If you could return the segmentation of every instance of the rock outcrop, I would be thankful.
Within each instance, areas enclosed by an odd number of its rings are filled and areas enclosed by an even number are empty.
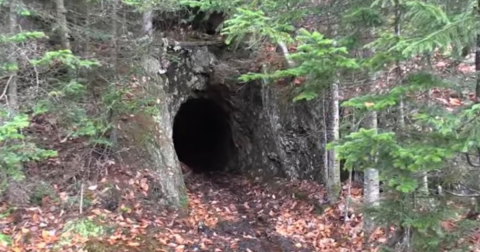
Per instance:
[[[227,155],[229,160],[226,170],[239,170],[244,173],[265,178],[276,176],[304,179],[313,179],[323,183],[322,169],[324,162],[324,137],[322,101],[292,103],[290,99],[284,99],[284,92],[272,85],[264,85],[260,82],[240,83],[236,78],[246,71],[240,67],[239,61],[249,61],[233,54],[234,58],[225,56],[225,52],[217,46],[194,46],[170,52],[177,60],[170,64],[165,74],[165,84],[164,89],[167,95],[167,104],[169,116],[164,117],[171,125],[175,116],[181,105],[189,98],[202,98],[211,99],[226,111],[229,115],[228,119],[231,132],[231,141],[227,139],[224,148],[229,148]]]

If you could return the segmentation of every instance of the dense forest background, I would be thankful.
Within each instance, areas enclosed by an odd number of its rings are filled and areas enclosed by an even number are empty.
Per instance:
[[[480,130],[480,0],[367,0],[340,1],[170,0],[0,0],[0,190],[3,199],[0,205],[0,244],[5,251],[463,251],[480,251]],[[176,135],[190,136],[205,130],[209,139],[182,143],[193,150],[178,147],[181,136],[175,137],[174,118],[189,96],[217,100],[226,111],[241,111],[253,118],[256,112],[248,111],[251,97],[268,107],[296,108],[285,114],[300,122],[300,110],[307,110],[321,120],[320,131],[301,132],[321,140],[304,155],[322,156],[322,162],[297,170],[267,170],[244,160],[263,151],[240,152],[242,137],[230,136],[230,130],[253,135],[245,125],[264,122],[228,123],[212,112],[199,113],[198,120],[216,121],[214,131],[201,123],[193,134],[190,127]],[[225,155],[211,161],[206,153],[217,152],[207,141],[217,142]],[[265,154],[276,163],[293,156],[293,152]],[[206,87],[197,87],[191,71],[209,81]],[[258,140],[256,146],[272,147],[270,142]],[[234,172],[223,167],[229,162],[239,169]],[[316,159],[292,159],[288,165]],[[201,161],[209,167],[194,166],[193,159]],[[288,128],[271,119],[272,127]],[[266,99],[266,95],[278,95],[278,99]],[[309,147],[293,145],[304,151]]]

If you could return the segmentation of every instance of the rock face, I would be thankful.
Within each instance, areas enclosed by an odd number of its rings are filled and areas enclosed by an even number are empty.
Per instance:
[[[226,170],[236,170],[256,176],[267,177],[279,176],[292,178],[313,179],[323,183],[324,152],[323,145],[324,134],[322,101],[293,103],[289,99],[285,99],[281,90],[271,85],[263,85],[259,82],[239,83],[236,79],[243,71],[238,63],[242,61],[241,57],[226,59],[219,49],[212,46],[197,46],[172,52],[178,60],[172,62],[164,75],[165,81],[166,103],[169,115],[167,118],[172,125],[177,112],[185,101],[190,98],[203,98],[212,100],[228,114],[227,118],[230,134],[220,137],[225,141],[213,143],[204,138],[206,150],[197,148],[197,152],[202,151],[202,156],[211,155],[211,159],[229,159]],[[193,120],[190,126],[193,131],[197,124]],[[189,144],[186,140],[183,145],[190,145],[196,140],[192,138]],[[195,170],[191,163],[184,162]],[[216,148],[209,146],[217,144]],[[217,150],[223,150],[220,154]]]
[[[272,175],[300,179],[312,179],[323,183],[322,169],[324,160],[323,139],[323,125],[320,111],[315,108],[315,104],[299,103],[294,104],[289,100],[283,101],[281,92],[271,87],[258,84],[250,85],[240,92],[239,96],[235,98],[238,110],[234,115],[234,131],[239,141],[237,160],[232,164],[237,166],[242,170],[257,176],[268,177]]]
[[[192,172],[218,171],[239,172],[267,180],[276,176],[300,179],[312,179],[323,183],[324,152],[324,114],[322,102],[294,103],[285,98],[285,92],[274,85],[265,85],[260,82],[239,83],[237,77],[246,71],[244,65],[250,61],[236,54],[226,57],[224,51],[214,46],[201,46],[197,45],[160,53],[158,58],[146,57],[141,60],[146,75],[140,82],[143,92],[156,99],[154,114],[141,114],[117,120],[118,143],[129,150],[122,152],[121,158],[124,164],[131,164],[132,168],[148,169],[153,172],[150,187],[161,205],[179,208],[186,206],[187,198],[181,165],[187,166]]]

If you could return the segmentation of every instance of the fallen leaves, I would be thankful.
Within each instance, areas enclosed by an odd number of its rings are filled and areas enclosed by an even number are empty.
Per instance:
[[[335,229],[342,225],[334,215],[338,214],[337,210],[327,209],[325,216],[315,215],[314,208],[309,202],[320,201],[324,192],[322,187],[298,181],[289,183],[285,182],[265,188],[260,184],[252,183],[241,177],[227,176],[212,182],[200,177],[192,180],[192,190],[189,194],[190,204],[190,215],[180,218],[178,214],[166,211],[159,212],[147,208],[138,200],[149,193],[149,174],[137,173],[122,181],[115,178],[103,179],[98,183],[85,186],[93,198],[99,198],[112,187],[121,189],[122,197],[118,210],[114,212],[104,209],[99,205],[92,206],[81,216],[71,210],[67,214],[58,204],[64,204],[73,198],[72,193],[57,188],[59,201],[49,201],[41,207],[26,208],[21,223],[15,225],[10,221],[1,231],[13,237],[10,251],[50,251],[55,247],[61,246],[64,251],[77,251],[94,241],[95,245],[113,249],[123,248],[129,251],[144,251],[149,247],[166,246],[157,251],[191,251],[195,248],[210,251],[236,250],[243,251],[314,251],[315,247],[327,251],[343,245],[328,237],[336,233]],[[68,221],[82,218],[90,220],[98,228],[102,226],[112,230],[111,234],[95,235],[91,236],[73,228],[65,230]],[[296,189],[292,191],[286,189],[290,187]]]
[[[71,210],[66,213],[58,204],[64,204],[71,193],[58,188],[59,201],[51,201],[46,206],[26,208],[21,222],[15,225],[11,221],[11,216],[0,220],[2,232],[13,238],[8,251],[51,251],[55,248],[59,248],[63,251],[81,251],[89,246],[99,247],[104,251],[253,251],[257,252],[296,251],[375,251],[374,247],[364,250],[364,236],[362,229],[362,214],[356,214],[350,203],[348,209],[344,199],[335,205],[328,205],[323,201],[325,192],[323,187],[312,182],[278,180],[268,184],[254,183],[243,177],[227,175],[208,179],[197,174],[189,181],[189,215],[180,217],[179,213],[158,209],[158,203],[144,201],[144,196],[149,193],[149,174],[136,173],[122,179],[116,178],[110,174],[110,179],[103,179],[97,184],[87,186],[93,198],[99,198],[110,188],[121,188],[121,201],[117,210],[112,212],[103,208],[99,204],[93,205],[80,216]],[[385,232],[378,230],[371,235],[370,243],[377,246],[387,241]],[[361,202],[362,189],[354,187],[350,189],[350,201]],[[89,220],[79,228],[64,229],[72,221],[82,219]],[[346,195],[348,186],[343,186],[343,199]],[[452,224],[445,222],[446,230]],[[92,233],[89,229],[104,231]]]

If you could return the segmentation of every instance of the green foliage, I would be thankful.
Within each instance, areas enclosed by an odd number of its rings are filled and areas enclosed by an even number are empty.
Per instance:
[[[82,219],[74,220],[67,222],[62,231],[61,239],[59,245],[68,244],[70,243],[70,239],[77,235],[84,238],[93,237],[100,237],[106,233],[108,228],[98,224],[91,220],[86,218]]]
[[[0,234],[0,244],[5,247],[9,247],[10,244],[12,244],[12,237],[11,237],[8,235],[4,234]]]
[[[383,94],[358,96],[342,103],[342,106],[347,107],[351,107],[359,109],[378,110],[378,111],[387,109],[398,104],[400,100],[404,96],[426,91],[432,88],[447,87],[450,85],[443,81],[437,76],[427,72],[420,71],[407,76],[403,85],[394,87],[387,93]],[[370,64],[367,60],[364,64]]]
[[[87,137],[93,145],[100,144],[107,146],[111,146],[110,140],[104,137],[111,127],[108,123],[108,113],[101,114],[96,117],[92,116],[82,104],[86,94],[88,83],[88,79],[79,78],[75,78],[73,74],[72,77],[66,79],[66,82],[61,81],[50,91],[48,100],[39,101],[36,105],[36,109],[41,111],[48,110],[56,114],[62,118],[62,124],[67,130],[68,137]],[[82,59],[75,55],[69,50],[61,50],[57,51],[48,51],[42,58],[31,60],[32,64],[40,67],[57,66],[65,66],[69,69],[76,70],[90,70],[102,65],[97,61]],[[107,92],[104,96],[108,99],[110,93]],[[121,97],[116,97],[117,101],[121,100]],[[107,108],[106,112],[110,111]]]
[[[479,105],[448,112],[443,108],[427,104],[422,106],[423,101],[418,101],[418,95],[435,88],[451,88],[452,84],[430,72],[418,71],[407,75],[398,85],[381,94],[370,94],[352,98],[341,105],[363,112],[372,111],[382,112],[392,110],[402,101],[414,108],[409,116],[411,124],[394,132],[383,128],[373,129],[358,129],[337,142],[328,144],[328,148],[334,148],[338,157],[345,160],[345,170],[364,170],[372,167],[379,170],[384,196],[378,207],[366,207],[367,213],[374,217],[377,224],[387,227],[393,226],[409,230],[411,235],[410,240],[414,250],[437,251],[441,249],[451,250],[459,246],[458,237],[465,237],[471,226],[468,220],[456,222],[456,227],[448,231],[441,225],[444,221],[456,219],[463,210],[460,206],[454,209],[444,197],[430,195],[425,191],[424,176],[428,174],[440,174],[450,168],[448,164],[458,153],[465,152],[480,146],[480,132]],[[370,35],[373,31],[378,38],[363,47],[374,54],[360,62],[362,67],[371,73],[375,73],[400,62],[410,60],[414,57],[452,50],[457,50],[474,45],[475,37],[478,32],[478,23],[473,1],[466,1],[457,5],[462,7],[449,12],[443,2],[427,1],[403,1],[379,0],[372,3],[372,9],[365,10],[359,9],[352,10],[344,19],[354,32],[340,42],[353,48],[358,44],[358,30],[370,27],[379,27],[365,31]],[[402,34],[398,36],[391,25],[380,20],[388,20],[397,15],[395,8],[400,8],[403,14],[401,20]]]
[[[243,15],[238,10],[256,12],[261,11],[263,15],[268,16],[273,23],[280,25],[288,24],[295,20],[298,20],[304,17],[306,13],[313,12],[310,10],[305,10],[301,5],[306,1],[291,1],[287,0],[277,1],[260,1],[222,0],[218,1],[200,0],[199,1],[193,0],[179,0],[180,5],[192,8],[198,8],[198,10],[208,13],[207,15],[216,11],[224,13],[230,16],[234,14],[239,15]]]
[[[412,30],[410,37],[402,40],[403,41],[390,49],[400,51],[404,56],[413,56],[419,54],[432,52],[436,49],[445,49],[452,45],[456,48],[463,48],[463,46],[470,45],[475,41],[475,37],[478,32],[478,25],[474,3],[475,1],[469,0],[463,13],[452,15],[447,15],[443,9],[433,4],[420,1],[408,1],[406,4],[408,10],[405,15],[406,20],[416,28]]]
[[[45,33],[36,31],[33,31],[29,32],[22,32],[11,36],[7,36],[2,34],[0,34],[0,44],[11,43],[16,43],[25,42],[28,40],[34,39],[45,38],[46,37]]]
[[[393,224],[414,230],[413,242],[420,248],[434,251],[444,245],[446,235],[442,227],[442,222],[452,218],[458,213],[458,208],[455,212],[450,208],[443,208],[437,205],[433,206],[429,203],[422,202],[420,198],[416,198],[420,189],[422,173],[432,171],[438,171],[444,168],[444,164],[466,145],[465,139],[456,131],[451,129],[458,129],[462,122],[471,118],[467,116],[471,111],[452,117],[442,117],[418,113],[417,124],[426,124],[434,128],[431,133],[422,133],[425,137],[413,138],[405,138],[393,132],[377,133],[377,129],[361,129],[348,135],[341,142],[329,144],[329,148],[334,147],[337,155],[345,160],[345,169],[352,170],[354,166],[358,170],[374,167],[379,170],[381,180],[385,182],[384,187],[385,195],[397,195],[382,201],[380,207],[375,209],[370,209],[375,215],[379,224]],[[397,204],[403,204],[402,208]]]
[[[6,63],[2,65],[1,65],[0,69],[0,73],[10,73],[18,71],[18,65],[15,63]]]
[[[12,35],[6,36],[8,35],[0,34],[0,45],[4,45],[13,43],[17,43],[26,42],[33,39],[45,38],[46,36],[43,32],[31,31],[29,32],[22,32]],[[15,72],[19,70],[17,63],[6,61],[8,62],[0,62],[0,74],[6,74]]]
[[[102,65],[97,61],[89,60],[83,60],[76,56],[69,50],[60,50],[56,51],[50,51],[45,54],[42,58],[38,59],[31,60],[31,64],[38,66],[47,66],[60,63],[72,69],[76,69],[81,68],[89,69],[95,66],[98,66]]]
[[[320,32],[310,32],[304,29],[298,31],[299,35],[295,38],[298,43],[297,52],[291,54],[290,59],[296,62],[297,66],[289,69],[276,71],[270,74],[247,74],[240,77],[242,81],[248,81],[256,79],[263,79],[268,78],[277,79],[291,76],[298,77],[306,77],[308,80],[296,89],[297,94],[294,101],[315,99],[318,93],[333,83],[335,77],[341,70],[358,68],[358,65],[354,59],[348,57],[348,53],[346,47],[336,47],[333,40],[325,38]]]
[[[290,25],[276,23],[272,18],[267,17],[263,11],[259,10],[253,10],[238,8],[236,12],[231,19],[225,21],[223,31],[220,33],[227,36],[225,42],[228,46],[233,41],[241,42],[246,36],[250,36],[250,44],[255,45],[269,39],[274,43],[283,42],[288,43],[292,41],[291,37],[287,32],[293,29]]]
[[[413,233],[412,241],[418,249],[434,251],[449,244],[453,236],[457,237],[461,231],[465,231],[461,223],[457,224],[459,228],[448,234],[442,227],[442,222],[454,218],[462,208],[452,210],[440,199],[432,196],[428,200],[420,198],[421,194],[423,174],[431,172],[441,172],[449,161],[459,152],[465,152],[472,148],[480,146],[480,133],[478,129],[480,109],[480,105],[474,105],[469,108],[452,113],[448,113],[444,110],[434,110],[430,107],[417,107],[412,119],[417,128],[430,130],[421,132],[417,130],[405,128],[403,133],[384,132],[380,129],[361,129],[357,132],[353,132],[338,142],[329,144],[328,148],[335,148],[338,157],[345,160],[345,170],[362,170],[373,167],[379,170],[381,180],[384,181],[384,193],[391,196],[382,201],[380,207],[373,209],[369,209],[375,216],[379,224],[391,225],[411,229]],[[449,85],[431,73],[419,72],[408,76],[403,86],[396,87],[386,94],[354,97],[342,105],[361,109],[382,111],[393,107],[404,97],[436,87]]]
[[[296,21],[302,20],[306,15],[310,14],[314,15],[319,13],[315,8],[304,8],[303,6],[309,2],[302,0],[295,1],[287,0],[282,1],[258,1],[260,2],[253,1],[252,5],[257,4],[254,8],[250,7],[250,9],[254,9],[258,6],[258,9],[262,10],[270,16],[275,19],[276,22],[280,24],[286,24],[293,23]]]
[[[441,225],[439,220],[447,220],[460,213],[458,209],[454,208],[446,202],[439,202],[432,207],[431,200],[423,198],[416,199],[410,195],[406,195],[395,200],[383,201],[380,207],[373,208],[367,207],[366,212],[375,216],[377,222],[382,223],[387,227],[395,226],[410,230],[411,238],[411,245],[415,250],[430,251],[439,251],[438,248],[442,248],[446,251],[465,251],[469,244],[459,244],[459,241],[465,239],[465,235],[478,226],[478,221],[462,220],[457,222],[455,227],[447,231]]]
[[[41,206],[43,198],[44,199],[47,195],[50,199],[57,200],[58,200],[58,197],[54,188],[52,185],[45,182],[41,182],[37,184],[36,183],[33,189],[33,193],[30,198],[30,203],[34,204],[35,205]]]
[[[286,0],[282,1],[243,1],[237,0],[233,1],[227,0],[216,1],[200,0],[181,0],[178,5],[186,7],[194,8],[205,13],[204,18],[208,18],[211,13],[216,12],[223,13],[227,16],[227,20],[223,24],[222,35],[227,35],[226,44],[234,43],[237,47],[245,38],[252,47],[260,44],[268,39],[275,43],[279,42],[290,43],[292,40],[290,34],[295,29],[289,24],[293,21],[304,18],[305,14],[312,11],[300,7],[304,1],[290,1]],[[194,19],[193,15],[190,19]]]
[[[25,177],[22,171],[23,164],[32,161],[38,161],[50,158],[56,156],[58,152],[39,148],[22,134],[21,130],[29,126],[30,124],[28,116],[24,114],[17,115],[10,119],[7,115],[6,111],[0,111],[0,120],[4,122],[0,127],[0,173],[9,178],[15,180],[21,180]],[[6,181],[4,180],[0,188],[4,188]]]
[[[377,71],[383,69],[385,65],[391,65],[399,61],[407,59],[402,54],[401,50],[391,49],[396,47],[396,45],[403,43],[402,37],[398,37],[391,33],[384,33],[376,40],[364,46],[367,49],[372,49],[377,52],[370,58],[365,60],[363,66],[373,71]]]
[[[77,81],[76,79],[72,79],[72,80],[64,85],[61,86],[60,89],[49,92],[49,95],[53,97],[60,98],[81,98],[83,95],[85,91],[85,86]]]
[[[187,0],[182,0],[178,2],[180,3],[180,5],[189,7],[194,8],[198,8],[200,12],[201,11],[205,12],[208,14],[212,13],[216,11],[218,12],[229,13],[233,11],[236,7],[241,7],[244,3],[244,1],[238,0],[219,0],[215,1],[201,0],[197,1]]]
[[[351,10],[348,14],[343,17],[344,21],[348,24],[357,24],[361,23],[364,28],[372,27],[376,27],[380,26],[384,24],[384,19],[380,13],[375,9],[367,7],[362,7],[360,8]]]
[[[179,10],[182,7],[179,5],[179,1],[175,0],[151,0],[147,1],[143,0],[122,0],[122,2],[128,6],[132,6],[136,8],[134,9],[139,12],[143,12],[145,11],[154,9],[155,10],[162,11],[166,12]],[[112,3],[115,4],[119,4],[116,2]]]

